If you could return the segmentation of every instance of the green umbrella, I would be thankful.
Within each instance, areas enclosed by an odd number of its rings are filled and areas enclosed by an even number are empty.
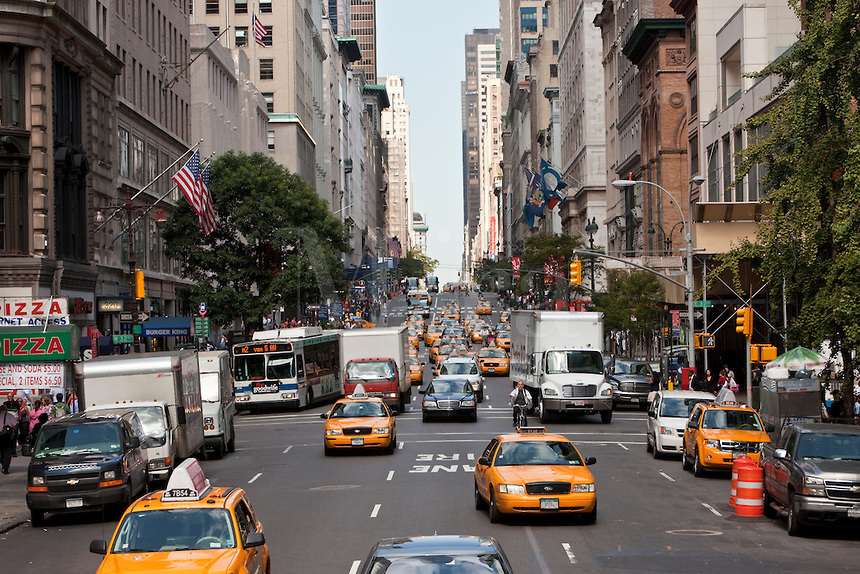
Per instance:
[[[824,356],[813,350],[799,346],[784,353],[766,365],[766,369],[782,367],[791,372],[798,371],[804,369],[810,371],[818,371],[824,368],[827,362]]]

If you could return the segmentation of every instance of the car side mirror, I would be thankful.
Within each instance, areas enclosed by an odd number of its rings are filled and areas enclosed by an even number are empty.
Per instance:
[[[400,412],[392,409],[391,411],[390,409],[390,415],[392,416],[396,416],[400,414]]]
[[[656,411],[652,409],[647,411],[649,412],[647,413],[650,418],[655,418],[656,420]]]
[[[418,392],[419,394],[423,395],[427,392],[423,389],[419,389]]]
[[[788,460],[791,458],[788,454],[786,449],[776,449],[773,454],[773,458],[780,460]]]
[[[244,545],[245,548],[257,547],[261,546],[265,544],[265,535],[261,532],[252,532],[247,535]]]
[[[324,412],[320,414],[320,418],[324,420],[326,420],[328,417],[328,413],[326,412]]]
[[[141,444],[140,438],[136,436],[131,436],[133,437],[130,437],[128,442],[126,446],[130,449],[138,448],[142,445]]]
[[[106,555],[107,551],[107,544],[106,540],[92,540],[89,549],[90,552],[95,554]]]
[[[775,431],[775,426],[772,424],[767,424],[765,427],[765,431],[768,433],[774,433]]]
[[[482,456],[477,461],[479,465],[485,466],[489,466],[490,462],[490,461],[489,457],[483,456]]]
[[[587,466],[595,464],[597,461],[596,457],[587,457],[585,460],[585,465]]]
[[[693,421],[689,421],[687,424],[687,428],[692,429],[696,429],[697,427],[696,423]]]

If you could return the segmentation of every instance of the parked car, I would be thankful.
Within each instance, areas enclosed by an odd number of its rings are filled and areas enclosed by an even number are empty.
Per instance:
[[[443,380],[434,379],[427,388],[419,391],[424,397],[422,404],[422,420],[426,422],[434,418],[451,418],[460,417],[467,418],[473,422],[477,420],[477,399],[470,381],[465,378]]]
[[[615,358],[609,365],[607,374],[609,381],[613,387],[613,409],[620,404],[636,405],[643,410],[647,408],[652,374],[649,362],[620,358]]]
[[[382,574],[400,572],[443,572],[436,566],[444,564],[444,572],[483,572],[501,574],[513,574],[513,570],[501,547],[494,538],[462,535],[435,535],[433,536],[405,537],[383,539],[374,546],[364,564],[361,574]]]
[[[705,392],[689,391],[660,390],[651,393],[649,400],[650,404],[646,421],[646,451],[653,454],[654,458],[669,454],[680,455],[686,424],[695,405],[699,403],[710,403],[714,401],[714,395]]]

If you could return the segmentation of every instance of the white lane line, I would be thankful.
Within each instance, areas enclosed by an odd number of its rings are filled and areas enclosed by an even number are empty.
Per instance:
[[[283,452],[283,454],[285,454],[289,452],[293,447],[292,446],[288,446]]]
[[[248,484],[254,483],[262,474],[263,473],[257,473],[253,478],[248,481]]]
[[[535,556],[540,572],[544,574],[550,574],[550,571],[546,564],[531,527],[527,525],[526,529],[526,533]]]
[[[712,512],[714,514],[719,517],[722,517],[722,514],[709,504],[703,502],[702,505]]]
[[[467,456],[467,460],[475,460],[475,456],[474,453],[468,453]]]
[[[629,449],[623,444],[619,442],[618,441],[618,446],[627,451],[629,451]]]
[[[381,507],[381,504],[376,504],[373,509],[370,516],[372,518],[376,518],[378,515],[379,511]]]
[[[574,554],[571,549],[571,547],[569,543],[562,543],[562,546],[571,564],[576,564],[576,558]]]
[[[348,574],[357,574],[361,561],[359,560],[355,560],[352,564],[351,566]]]
[[[398,444],[398,449],[401,450],[404,448],[404,442],[400,441]]]
[[[675,480],[664,472],[660,471],[660,473],[663,477],[672,482],[675,482]]]
[[[389,472],[386,479],[387,481],[391,481],[393,479],[395,472],[394,470],[390,471]]]

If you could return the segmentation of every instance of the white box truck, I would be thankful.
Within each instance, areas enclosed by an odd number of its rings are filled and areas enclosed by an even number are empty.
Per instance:
[[[75,364],[75,371],[79,402],[84,408],[101,410],[112,408],[132,409],[137,413],[146,434],[150,458],[147,464],[147,475],[150,482],[165,482],[172,471],[181,460],[195,455],[204,445],[203,416],[197,351],[189,350],[125,355],[103,356]]]
[[[604,333],[602,313],[584,312],[518,310],[511,313],[511,377],[514,381],[523,380],[537,407],[542,422],[547,422],[552,415],[572,413],[583,414],[600,414],[603,423],[610,423],[612,415],[612,387],[606,378],[603,365]]]
[[[222,458],[225,452],[235,452],[234,418],[236,411],[236,404],[229,352],[225,350],[198,352],[205,447],[212,449],[216,458]]]
[[[389,407],[402,412],[411,399],[411,383],[407,361],[409,344],[406,324],[394,327],[338,330],[340,345],[340,358],[345,394],[351,394],[357,384],[362,384],[369,395],[381,398]]]

